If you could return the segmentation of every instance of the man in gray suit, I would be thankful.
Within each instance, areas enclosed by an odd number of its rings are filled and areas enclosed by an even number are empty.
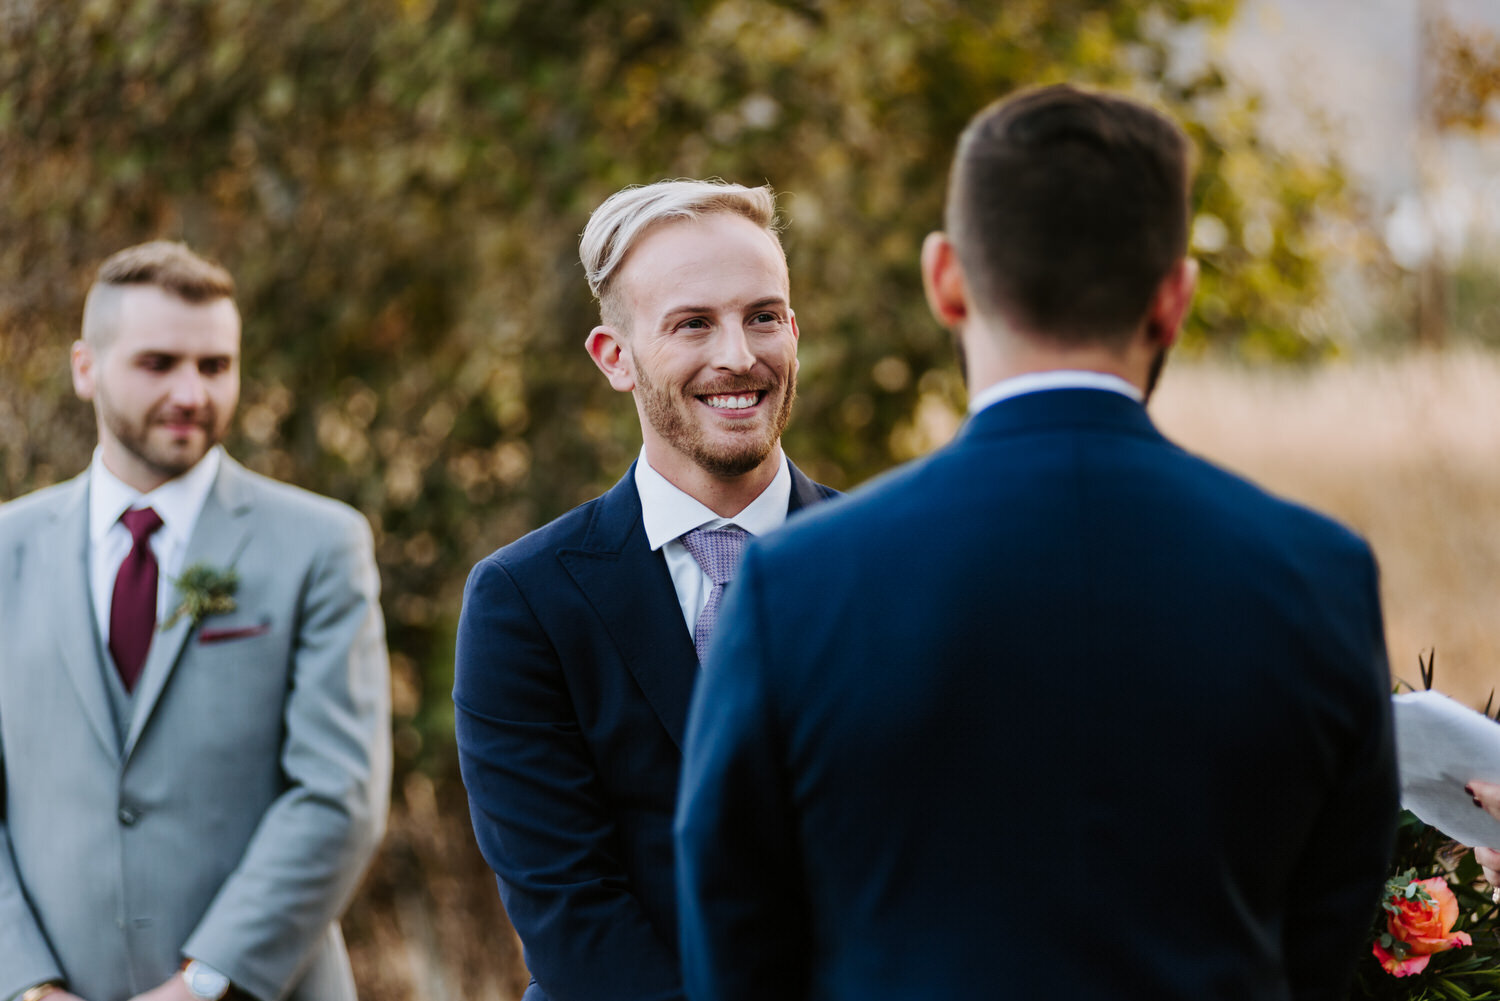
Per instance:
[[[73,386],[95,408],[100,442],[85,473],[0,508],[0,998],[171,1001],[222,997],[346,1001],[356,995],[337,921],[383,832],[389,782],[388,670],[370,530],[365,520],[346,506],[248,472],[218,447],[238,400],[240,327],[230,276],[179,244],[156,242],[124,250],[104,263],[85,304],[82,338],[72,352]]]

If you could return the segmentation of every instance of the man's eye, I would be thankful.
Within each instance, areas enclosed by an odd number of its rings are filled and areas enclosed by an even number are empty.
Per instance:
[[[169,370],[172,364],[172,360],[168,357],[157,355],[148,355],[142,357],[139,361],[139,366],[153,372],[163,372]]]
[[[698,317],[694,317],[683,322],[680,326],[681,328],[699,330],[708,328],[709,324],[704,318]]]
[[[755,324],[773,324],[779,322],[779,318],[776,314],[769,312],[761,312],[752,317],[751,322]]]
[[[210,359],[200,363],[200,372],[205,375],[217,375],[227,371],[229,367],[229,363],[227,359]]]

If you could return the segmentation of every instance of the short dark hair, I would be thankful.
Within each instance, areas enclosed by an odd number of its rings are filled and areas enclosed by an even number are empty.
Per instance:
[[[170,241],[153,241],[121,250],[108,258],[100,265],[95,283],[114,285],[153,285],[170,292],[188,302],[197,303],[233,297],[235,289],[233,278],[224,268],[199,256],[184,244]]]
[[[1038,336],[1073,344],[1115,340],[1134,330],[1144,317],[1157,287],[1187,248],[1190,141],[1168,117],[1130,99],[1062,84],[1023,91],[989,106],[974,117],[960,138],[950,178],[946,225],[976,306]]]
[[[101,264],[86,297],[83,314],[82,340],[100,350],[112,343],[118,326],[121,297],[125,288],[132,286],[155,286],[191,304],[209,303],[222,299],[233,299],[235,288],[232,276],[222,267],[199,256],[184,244],[170,241],[154,241],[126,248],[112,255]]]

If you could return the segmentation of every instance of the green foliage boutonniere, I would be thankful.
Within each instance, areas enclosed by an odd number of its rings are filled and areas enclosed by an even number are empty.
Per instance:
[[[237,607],[234,598],[240,580],[233,567],[222,569],[203,563],[198,563],[188,567],[173,582],[180,596],[180,603],[163,625],[163,629],[170,628],[180,618],[187,615],[196,627],[205,617],[231,612]]]

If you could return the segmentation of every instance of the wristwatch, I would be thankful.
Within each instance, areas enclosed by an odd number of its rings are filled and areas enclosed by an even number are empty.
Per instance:
[[[229,992],[230,980],[226,975],[197,960],[189,960],[180,972],[189,993],[198,1001],[219,1001]]]

